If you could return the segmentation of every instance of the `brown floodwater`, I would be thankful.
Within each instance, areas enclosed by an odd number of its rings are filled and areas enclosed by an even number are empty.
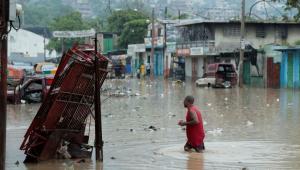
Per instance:
[[[22,162],[26,156],[19,148],[26,130],[37,111],[39,104],[8,105],[7,140],[7,152],[6,169],[41,169],[45,170],[49,169],[63,170],[74,169],[137,170],[159,169],[163,170],[188,169],[192,170],[211,169],[240,169],[244,168],[251,169],[300,169],[300,90],[277,89],[239,88],[226,89],[198,88],[188,82],[183,84],[170,81],[156,80],[151,83],[146,80],[107,80],[104,85],[105,92],[102,97],[103,102],[102,107],[103,118],[104,164],[96,163],[93,158],[83,163],[78,163],[74,160],[53,160],[25,166]],[[206,133],[205,143],[206,149],[203,153],[187,153],[182,150],[185,142],[185,131],[177,125],[178,120],[185,118],[185,111],[182,101],[186,95],[193,95],[196,99],[195,103],[200,109],[203,116]],[[91,127],[91,137],[94,138],[94,131]],[[149,129],[150,125],[156,128],[156,130]],[[113,96],[108,98],[108,94],[116,94]],[[18,160],[20,164],[15,164]]]

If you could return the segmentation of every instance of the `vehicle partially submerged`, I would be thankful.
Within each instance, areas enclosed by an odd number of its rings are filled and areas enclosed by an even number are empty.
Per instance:
[[[196,81],[196,85],[199,86],[204,86],[211,87],[209,86],[216,87],[222,87],[227,88],[235,86],[237,83],[237,74],[233,65],[234,64],[226,63],[212,63],[214,64],[209,64],[206,68],[203,78],[201,78]]]
[[[48,93],[26,133],[20,149],[25,151],[26,157],[25,162],[33,162],[63,157],[66,158],[90,158],[92,153],[92,147],[88,145],[89,135],[89,128],[85,128],[90,125],[91,121],[92,120],[87,118],[94,118],[93,112],[95,89],[95,77],[101,87],[106,77],[108,60],[107,58],[98,53],[95,54],[93,47],[86,45],[81,46],[75,46],[68,51],[62,58],[56,72],[55,76]],[[97,70],[99,77],[96,78],[94,63],[95,57],[99,58],[98,62],[99,70]]]

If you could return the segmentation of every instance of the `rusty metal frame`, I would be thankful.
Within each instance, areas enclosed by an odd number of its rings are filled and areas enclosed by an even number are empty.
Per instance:
[[[99,68],[98,73],[99,77],[97,78],[101,87],[107,75],[107,71],[108,59],[100,54],[93,51],[94,47],[87,45],[76,46],[70,49],[63,56],[55,74],[54,80],[46,97],[39,109],[34,119],[28,129],[24,137],[23,143],[21,144],[20,149],[25,151],[27,158],[39,160],[46,160],[55,157],[56,151],[59,145],[60,141],[70,134],[80,136],[78,137],[84,136],[86,125],[86,121],[89,115],[93,116],[94,95],[95,89],[94,85],[95,77],[95,73],[94,64],[95,58],[97,55]]]

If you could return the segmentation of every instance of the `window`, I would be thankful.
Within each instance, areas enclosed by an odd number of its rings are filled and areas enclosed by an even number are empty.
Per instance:
[[[240,36],[240,26],[238,25],[233,25],[229,26],[225,26],[223,30],[223,35],[226,36]]]
[[[256,37],[261,38],[265,38],[266,36],[266,34],[265,27],[261,25],[260,25],[256,27]]]
[[[276,37],[282,39],[287,39],[288,35],[288,28],[285,26],[280,26],[276,28]]]
[[[158,28],[158,36],[161,36],[161,28]]]

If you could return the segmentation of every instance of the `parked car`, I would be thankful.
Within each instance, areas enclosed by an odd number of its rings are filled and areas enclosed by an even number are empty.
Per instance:
[[[25,70],[24,71],[26,75],[33,75],[34,73],[33,65],[29,63],[23,62],[17,62],[13,61],[11,66],[17,69]]]
[[[211,87],[209,86],[216,87],[222,87],[226,88],[234,86],[237,84],[237,74],[234,66],[232,65],[234,64],[226,63],[215,63],[213,64],[209,64],[206,68],[203,78],[201,78],[196,81],[196,85],[199,86],[206,86]]]
[[[38,63],[34,65],[34,69],[35,73],[40,74],[45,74],[43,73],[51,74],[51,72],[54,72],[55,74],[56,68],[57,70],[56,64],[48,62],[41,62],[43,63]]]
[[[24,69],[19,69],[12,66],[13,65],[8,65],[8,71],[7,80],[8,86],[15,86],[21,83],[22,83],[23,79],[24,79],[25,73],[23,70]]]
[[[33,76],[31,77],[26,77],[26,79],[23,84],[13,89],[8,89],[7,96],[8,101],[12,103],[21,103],[21,99],[27,102],[28,103],[36,103],[40,102],[44,99],[48,92],[52,83],[54,77],[46,76]]]

